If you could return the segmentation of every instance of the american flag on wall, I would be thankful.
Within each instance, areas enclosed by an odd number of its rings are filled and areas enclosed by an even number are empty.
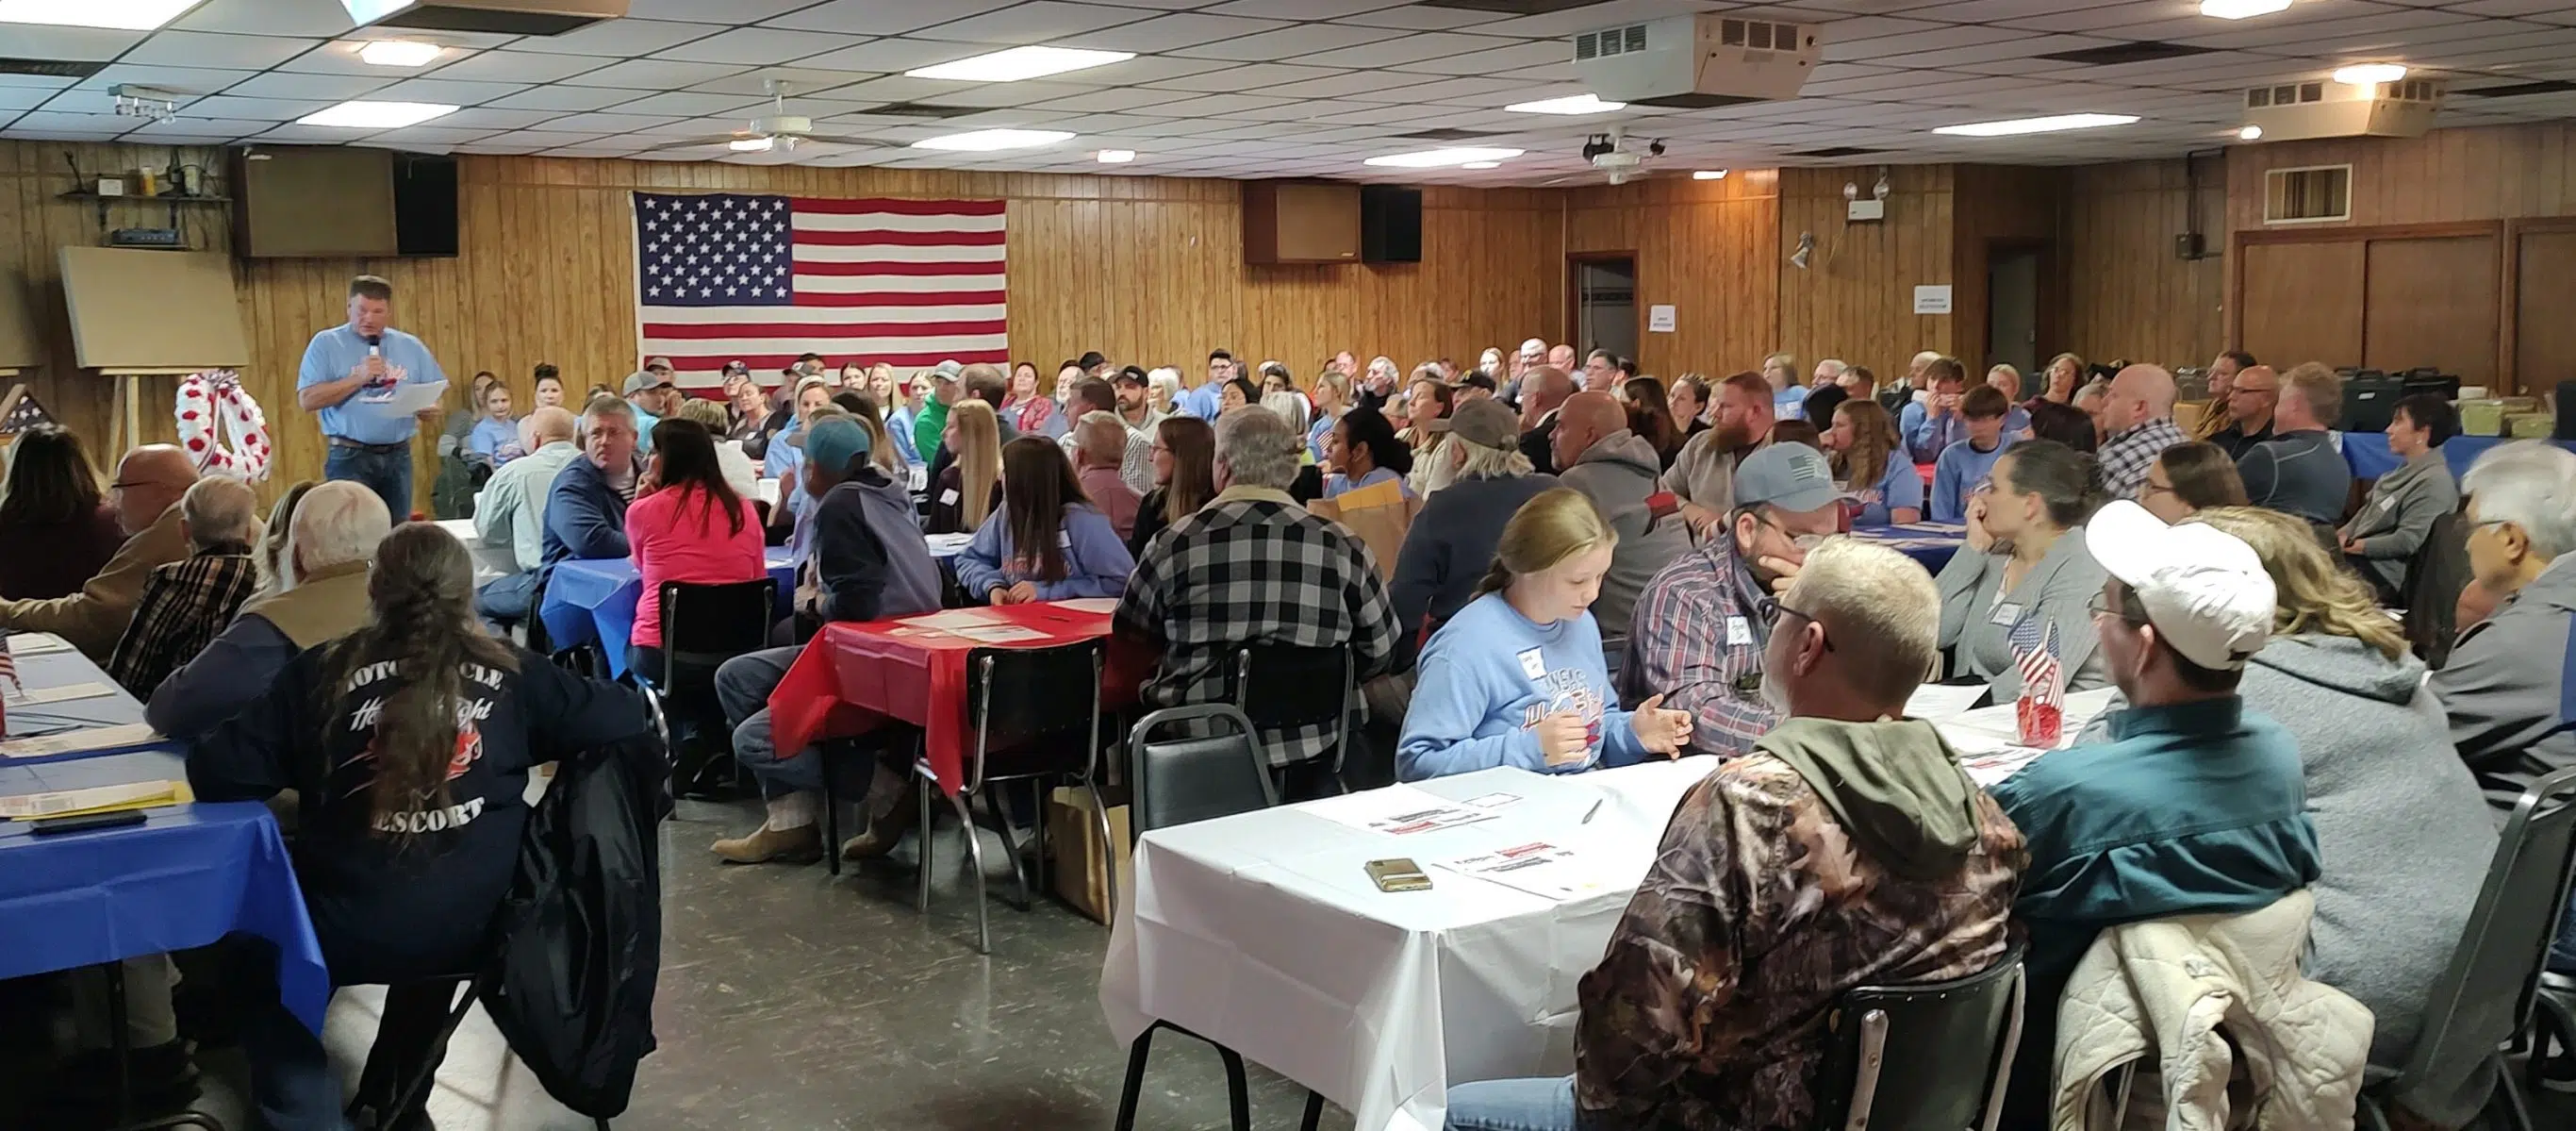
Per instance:
[[[826,199],[755,194],[636,194],[635,200],[639,357],[669,356],[684,387],[716,387],[725,363],[740,359],[766,384],[804,352],[822,353],[834,367],[851,360],[920,368],[944,360],[1006,363],[1004,202],[997,200]]]

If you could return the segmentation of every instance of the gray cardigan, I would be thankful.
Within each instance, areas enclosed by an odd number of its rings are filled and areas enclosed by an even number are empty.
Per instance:
[[[2403,590],[2408,561],[2424,545],[2437,518],[2457,510],[2460,500],[2457,485],[2442,454],[2436,449],[2419,454],[2375,481],[2363,506],[2341,529],[2342,536],[2360,542],[2360,558],[2392,590]]]
[[[1987,679],[1995,701],[2008,702],[2021,695],[2021,682],[2007,639],[2012,625],[2035,610],[2055,623],[2067,692],[2094,689],[2109,684],[2090,612],[2091,602],[2102,592],[2107,574],[2088,551],[2082,526],[2066,530],[2036,566],[1998,604],[1996,597],[2011,558],[1999,554],[1955,553],[1936,579],[1941,596],[1940,644],[1956,650],[1957,664],[1951,675],[1973,675]]]

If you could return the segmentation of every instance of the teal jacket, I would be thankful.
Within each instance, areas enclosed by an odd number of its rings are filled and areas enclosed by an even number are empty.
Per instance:
[[[2108,718],[2110,741],[2046,753],[1989,791],[2026,838],[2029,856],[2015,910],[2030,932],[2025,968],[2031,993],[2022,1052],[2013,1080],[2046,1082],[2055,1047],[2056,1002],[2073,970],[2102,928],[2183,914],[2251,912],[2313,882],[2320,873],[2319,850],[2306,807],[2302,765],[2294,738],[2274,721],[2232,697],[2177,705],[2129,708]],[[2030,1099],[2016,1085],[2006,1124],[2014,1110]]]

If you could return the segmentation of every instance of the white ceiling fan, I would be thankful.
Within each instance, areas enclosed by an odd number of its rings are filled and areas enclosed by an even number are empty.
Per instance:
[[[1647,175],[1649,164],[1663,155],[1666,144],[1660,139],[1652,139],[1639,146],[1631,146],[1622,125],[1612,125],[1606,133],[1593,134],[1586,141],[1581,154],[1593,165],[1594,172],[1564,176],[1541,182],[1542,187],[1583,183],[1602,183],[1620,185]]]
[[[752,119],[744,129],[725,134],[703,135],[655,145],[643,152],[659,152],[722,146],[734,153],[759,153],[777,151],[792,151],[805,144],[816,143],[865,148],[895,148],[898,143],[864,138],[813,133],[813,121],[807,117],[786,114],[784,106],[789,84],[777,79],[765,79],[763,85],[772,98],[772,115]]]

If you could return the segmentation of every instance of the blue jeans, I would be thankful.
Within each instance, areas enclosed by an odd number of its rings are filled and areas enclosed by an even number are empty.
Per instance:
[[[375,492],[385,502],[392,520],[397,525],[409,519],[413,511],[412,483],[413,467],[408,444],[398,450],[380,451],[329,444],[325,467],[325,480],[357,482]]]
[[[1447,1093],[1447,1131],[1574,1131],[1578,1127],[1572,1077],[1483,1081],[1452,1086]]]
[[[482,587],[477,596],[477,611],[488,620],[498,622],[512,622],[526,620],[531,616],[538,577],[536,571],[524,571],[497,578]]]
[[[768,699],[803,649],[790,645],[747,653],[726,661],[717,671],[714,684],[728,724],[733,727],[733,751],[738,761],[753,774],[765,798],[775,800],[800,791],[819,791],[823,788],[822,759],[818,752],[789,751],[783,756],[775,749]]]

